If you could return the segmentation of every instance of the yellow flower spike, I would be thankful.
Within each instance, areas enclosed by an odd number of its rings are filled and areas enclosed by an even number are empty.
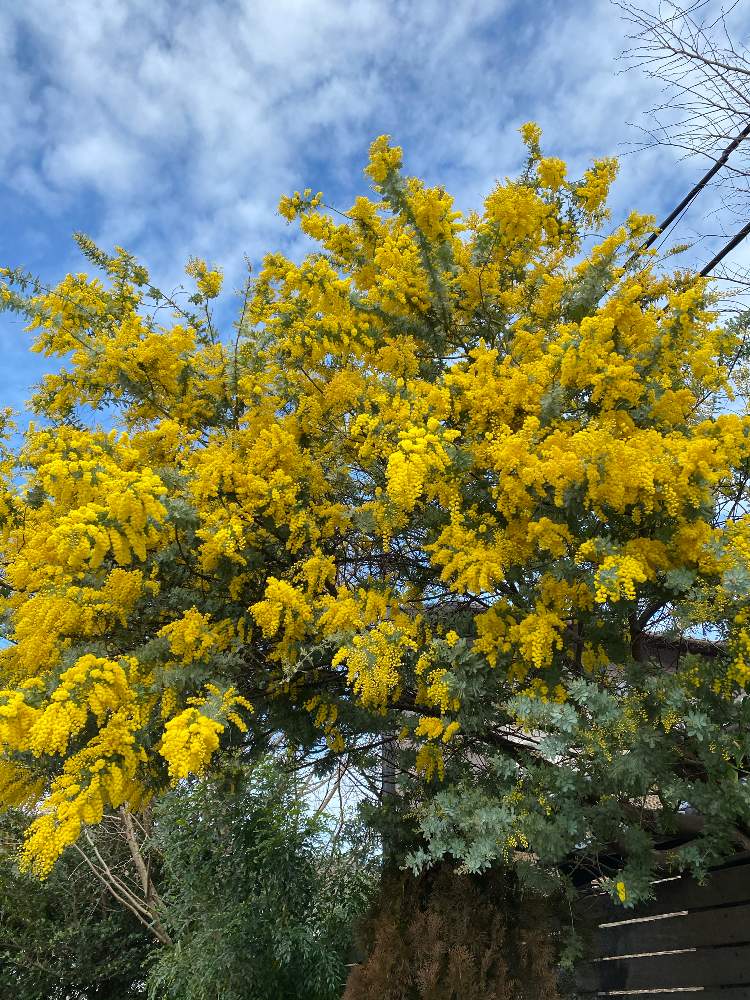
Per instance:
[[[419,721],[415,730],[415,735],[420,736],[424,736],[429,739],[437,739],[444,733],[444,726],[440,719],[433,717],[422,717]]]
[[[616,601],[622,598],[633,601],[636,596],[636,583],[646,583],[647,575],[642,563],[637,559],[631,556],[610,556],[603,561],[596,573],[595,578],[596,591],[595,598],[596,603],[603,603],[610,599]]]
[[[567,171],[567,166],[562,160],[553,157],[540,160],[537,166],[537,173],[541,186],[556,192],[561,187],[564,182]]]
[[[442,735],[442,742],[447,743],[459,732],[461,728],[459,723],[454,720],[447,725]]]
[[[526,122],[518,129],[521,135],[525,144],[531,148],[538,146],[542,135],[542,131],[539,125],[533,122]]]
[[[196,283],[199,291],[207,299],[216,298],[220,293],[223,282],[223,275],[220,269],[209,269],[205,261],[199,258],[191,258],[185,269],[186,274],[196,279]]]
[[[382,184],[390,172],[400,170],[402,163],[402,151],[400,147],[390,145],[390,136],[382,135],[373,142],[370,148],[370,162],[364,173],[369,175],[376,185]]]
[[[170,776],[174,783],[190,774],[203,774],[219,746],[219,737],[224,729],[224,725],[200,713],[194,708],[189,708],[167,722],[159,751],[167,762]]]

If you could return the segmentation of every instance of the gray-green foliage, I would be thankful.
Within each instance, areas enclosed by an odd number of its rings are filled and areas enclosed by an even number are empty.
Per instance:
[[[744,772],[750,749],[750,701],[744,697],[730,702],[716,691],[724,658],[683,655],[681,662],[656,673],[651,666],[624,655],[617,673],[602,674],[597,684],[583,678],[568,684],[568,701],[562,704],[519,695],[508,702],[509,715],[491,727],[486,718],[494,703],[486,688],[471,692],[471,671],[463,679],[462,725],[471,754],[456,747],[449,758],[446,779],[414,808],[423,842],[416,844],[408,861],[418,870],[444,856],[459,861],[467,871],[478,872],[510,861],[537,889],[559,884],[571,870],[579,876],[604,876],[604,886],[617,898],[617,882],[624,884],[626,907],[649,895],[655,863],[703,875],[708,866],[750,842],[750,789]]]
[[[313,816],[295,792],[293,781],[272,761],[251,768],[230,762],[216,778],[179,786],[158,806],[156,840],[163,857],[165,918],[175,945],[159,952],[150,974],[150,996],[157,1000],[335,1000],[342,994],[353,924],[366,906],[375,875],[368,846],[355,846],[351,838],[331,837],[323,821]]]

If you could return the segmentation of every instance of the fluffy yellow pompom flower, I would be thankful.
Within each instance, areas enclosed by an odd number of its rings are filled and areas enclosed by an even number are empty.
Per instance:
[[[221,269],[209,269],[205,261],[199,258],[192,258],[184,270],[190,276],[195,278],[197,286],[201,294],[207,299],[216,298],[220,293],[223,283],[223,275]]]
[[[533,122],[526,122],[518,129],[521,135],[525,144],[530,147],[538,146],[542,133],[540,126]]]
[[[554,191],[561,187],[565,179],[567,171],[567,166],[561,159],[550,157],[541,159],[537,166],[537,172],[539,179],[541,185]]]
[[[370,161],[365,171],[371,178],[376,185],[382,184],[391,172],[400,169],[402,162],[402,151],[400,147],[390,145],[390,136],[382,135],[371,144],[370,151]]]
[[[174,782],[191,774],[202,774],[219,746],[219,736],[225,728],[223,724],[202,714],[195,708],[188,708],[167,722],[159,752],[167,760],[170,776]]]

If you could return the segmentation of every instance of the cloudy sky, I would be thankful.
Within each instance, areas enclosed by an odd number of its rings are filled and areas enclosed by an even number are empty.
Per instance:
[[[49,282],[86,267],[70,235],[81,229],[107,249],[118,243],[139,255],[162,285],[173,288],[190,253],[224,266],[228,290],[220,314],[230,320],[233,290],[242,280],[245,253],[256,263],[267,250],[301,251],[294,233],[276,213],[279,195],[307,186],[324,191],[328,202],[344,208],[367,187],[361,173],[371,139],[387,132],[404,148],[407,169],[451,190],[464,210],[478,205],[496,178],[515,173],[523,157],[517,127],[530,118],[543,125],[545,151],[569,160],[573,176],[594,156],[623,154],[640,135],[633,126],[660,97],[655,85],[637,72],[624,73],[618,55],[627,45],[627,26],[607,0],[316,0],[178,0],[25,0],[0,6],[0,264],[27,266]],[[633,208],[662,215],[685,193],[703,165],[678,162],[667,149],[625,155],[613,202],[615,222]],[[20,406],[43,367],[39,359],[30,355],[20,322],[0,315],[0,405]],[[740,10],[731,16],[740,36],[750,18]],[[693,220],[686,218],[681,235],[690,236]],[[704,246],[696,259],[708,260],[711,246]]]

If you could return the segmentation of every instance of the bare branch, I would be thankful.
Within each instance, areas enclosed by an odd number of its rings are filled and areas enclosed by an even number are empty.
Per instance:
[[[612,0],[630,26],[632,47],[622,54],[628,69],[636,69],[663,85],[663,100],[647,113],[647,126],[640,126],[646,139],[638,147],[668,146],[676,150],[682,158],[695,156],[708,159],[713,165],[662,224],[650,243],[678,222],[701,192],[711,187],[715,197],[704,217],[717,214],[725,243],[700,273],[709,274],[748,234],[736,224],[745,227],[750,217],[750,50],[734,38],[728,20],[737,3],[712,15],[713,5],[706,0],[688,3],[665,0],[650,10],[625,0]],[[737,294],[745,293],[744,283],[736,282],[732,290]],[[720,277],[729,280],[726,270]]]

